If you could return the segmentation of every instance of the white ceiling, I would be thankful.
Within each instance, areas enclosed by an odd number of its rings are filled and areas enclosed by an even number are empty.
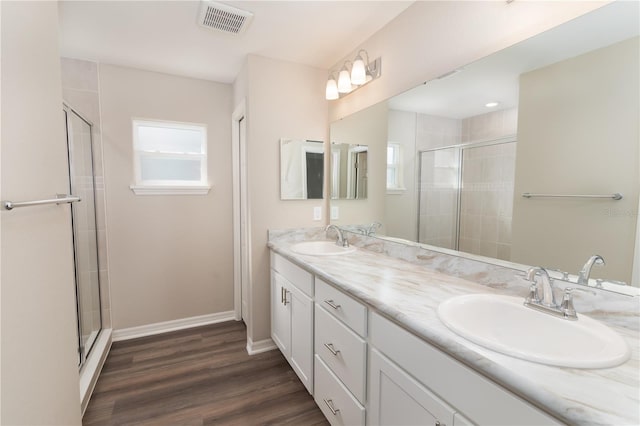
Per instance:
[[[246,33],[236,37],[203,28],[196,24],[200,6],[200,1],[60,1],[60,46],[62,56],[89,60],[228,83],[234,81],[247,54],[254,54],[328,69],[411,5],[413,1],[227,1],[223,3],[255,13]]]
[[[640,2],[618,2],[612,3],[555,28],[524,41],[466,66],[459,72],[444,78],[432,80],[427,83],[388,100],[390,109],[423,113],[429,115],[459,119],[486,113],[492,111],[484,105],[495,100],[501,104],[493,110],[518,106],[519,78],[521,74],[633,37],[637,37],[640,31]]]

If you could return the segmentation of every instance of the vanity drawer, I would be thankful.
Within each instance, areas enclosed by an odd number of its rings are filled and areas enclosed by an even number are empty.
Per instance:
[[[318,355],[315,355],[315,374],[314,398],[317,404],[325,416],[332,425],[365,425],[365,409],[351,394],[325,364]]]
[[[277,271],[281,275],[303,292],[309,296],[313,297],[314,278],[312,274],[306,271],[278,254],[271,252],[271,268]]]
[[[360,402],[364,404],[365,398],[366,354],[366,342],[326,311],[316,304],[315,313],[315,352]]]
[[[349,296],[316,277],[315,279],[316,293],[315,301],[319,304],[335,317],[344,323],[362,337],[366,336],[367,309],[366,306],[358,302]]]

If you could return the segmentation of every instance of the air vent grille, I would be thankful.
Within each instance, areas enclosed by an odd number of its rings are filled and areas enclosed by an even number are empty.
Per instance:
[[[246,11],[229,6],[221,3],[209,1],[203,1],[201,5],[201,9],[198,22],[203,27],[223,32],[229,34],[238,35],[243,33],[249,24],[253,16],[251,12]]]

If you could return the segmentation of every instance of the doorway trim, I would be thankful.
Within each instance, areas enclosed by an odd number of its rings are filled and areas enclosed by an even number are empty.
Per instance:
[[[242,309],[242,276],[243,260],[248,263],[247,271],[250,271],[248,244],[243,247],[241,239],[243,234],[242,223],[244,217],[246,225],[248,224],[247,187],[247,181],[246,158],[241,163],[241,153],[246,153],[246,135],[241,141],[239,128],[241,120],[246,119],[246,101],[243,99],[235,108],[232,115],[232,146],[233,202],[233,247],[234,314],[236,321],[241,321],[243,316]],[[249,295],[244,295],[247,300],[247,305],[250,305],[250,299]],[[249,229],[245,229],[244,236],[248,238]],[[248,312],[245,312],[245,321],[249,317]],[[250,286],[248,282],[245,288],[249,289]]]

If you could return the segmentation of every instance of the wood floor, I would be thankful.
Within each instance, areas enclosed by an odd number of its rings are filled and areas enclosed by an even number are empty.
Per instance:
[[[83,425],[263,425],[272,424],[305,425],[327,425],[326,419],[280,352],[276,350],[251,356],[246,353],[246,331],[243,323],[232,321],[160,335],[114,343],[83,419]]]

